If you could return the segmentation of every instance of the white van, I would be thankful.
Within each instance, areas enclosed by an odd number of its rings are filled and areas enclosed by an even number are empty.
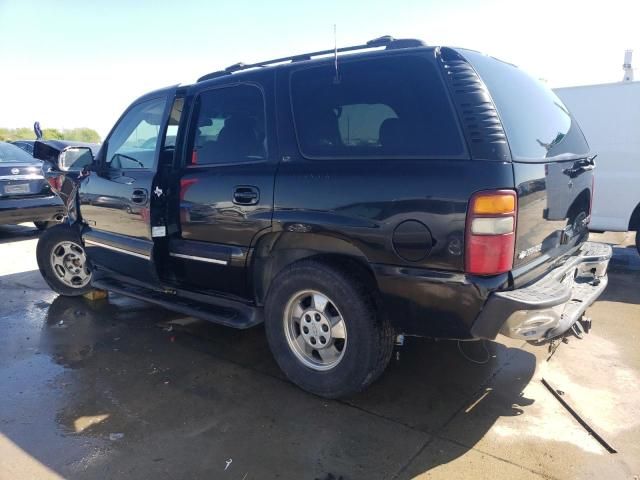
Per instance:
[[[578,121],[593,152],[597,154],[595,174],[595,191],[593,200],[592,215],[589,227],[592,232],[613,231],[619,232],[636,231],[636,245],[640,254],[640,205],[640,81],[561,88],[555,89],[556,94],[560,97]]]

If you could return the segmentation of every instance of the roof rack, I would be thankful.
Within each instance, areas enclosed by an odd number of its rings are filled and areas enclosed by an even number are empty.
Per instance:
[[[396,39],[388,35],[368,41],[366,44],[319,51],[301,54],[269,60],[251,64],[237,63],[222,70],[210,73],[198,78],[198,82],[220,77],[244,70],[274,65],[287,62],[291,63],[301,61],[309,60],[314,57],[339,53],[383,47],[386,49],[398,49],[420,47],[427,45],[419,39]]]

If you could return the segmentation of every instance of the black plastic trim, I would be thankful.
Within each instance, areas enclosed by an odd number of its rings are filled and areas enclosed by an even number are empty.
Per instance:
[[[179,290],[168,289],[168,293],[148,288],[139,282],[123,277],[116,278],[110,274],[109,277],[98,277],[91,282],[94,287],[114,292],[123,295],[158,305],[167,309],[222,325],[239,329],[246,329],[257,325],[263,322],[262,310],[260,308],[226,299],[198,294]],[[206,302],[201,300],[206,298]]]
[[[443,47],[438,50],[437,56],[440,61],[444,76],[466,137],[469,150],[473,159],[480,159],[502,161],[511,161],[511,155],[506,136],[500,118],[487,88],[477,73],[468,61],[454,49]]]

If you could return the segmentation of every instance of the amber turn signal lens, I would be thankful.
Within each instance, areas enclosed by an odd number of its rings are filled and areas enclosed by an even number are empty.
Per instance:
[[[506,214],[514,212],[516,204],[516,200],[515,195],[511,193],[505,194],[497,194],[477,195],[474,199],[472,209],[472,213],[478,215]]]

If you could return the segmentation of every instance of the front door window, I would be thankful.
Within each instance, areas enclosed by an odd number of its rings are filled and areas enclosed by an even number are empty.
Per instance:
[[[106,163],[110,169],[153,169],[156,149],[159,140],[161,123],[167,99],[163,97],[142,102],[132,107],[119,122],[109,139],[107,144]]]

